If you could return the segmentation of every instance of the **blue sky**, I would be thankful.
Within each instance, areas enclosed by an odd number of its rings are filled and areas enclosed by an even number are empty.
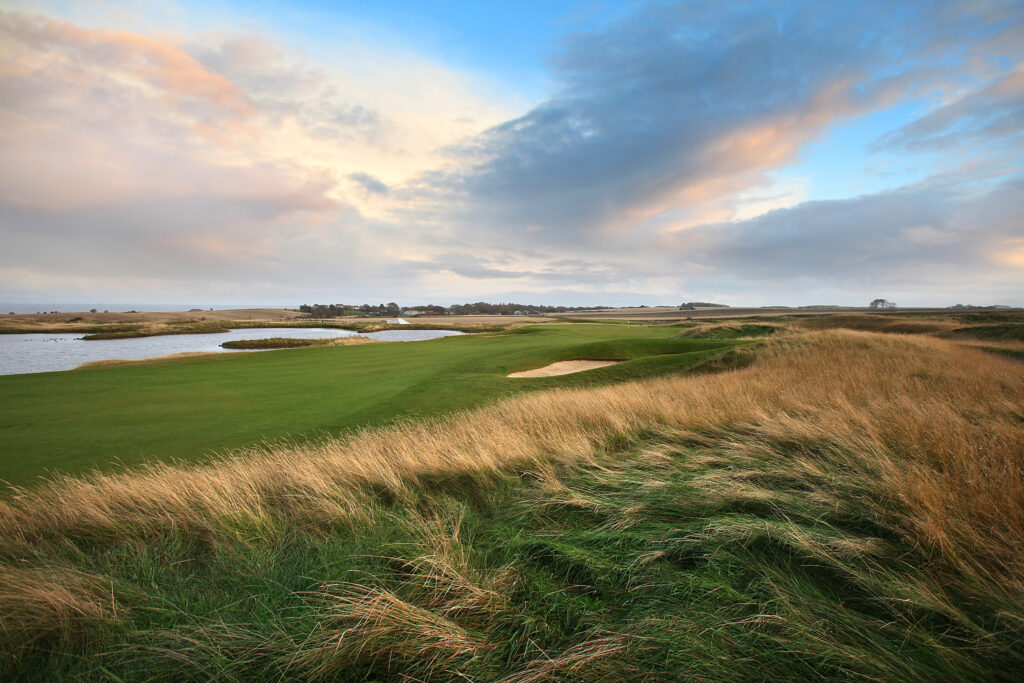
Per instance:
[[[498,4],[471,2],[0,2],[0,241],[0,301],[116,300],[283,304],[393,300],[404,303],[510,299],[569,304],[631,304],[716,299],[733,305],[861,303],[882,296],[906,305],[1024,304],[1024,48],[1024,12],[1018,2],[533,2]]]

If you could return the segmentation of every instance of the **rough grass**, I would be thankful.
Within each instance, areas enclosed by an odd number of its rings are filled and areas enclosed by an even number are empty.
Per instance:
[[[975,347],[992,353],[999,354],[1013,358],[1024,360],[1024,350],[1018,346],[992,346],[980,345]]]
[[[958,338],[970,338],[991,341],[1024,341],[1024,323],[1019,322],[1011,323],[1010,322],[999,324],[976,325],[964,327],[959,327],[949,332],[947,336]]]
[[[60,481],[19,495],[0,506],[0,562],[12,588],[0,593],[6,674],[28,678],[220,680],[287,678],[346,680],[743,680],[758,679],[1011,680],[1024,663],[1024,365],[935,338],[832,331],[738,350],[757,359],[749,367],[724,373],[520,396],[483,409],[289,449],[246,452],[207,467],[157,465],[129,473]]]
[[[1018,311],[997,313],[983,312],[948,314],[908,314],[904,313],[876,314],[841,314],[790,321],[797,326],[806,330],[849,329],[902,334],[927,334],[960,340],[1011,341],[1024,341],[1024,314]]]
[[[794,321],[796,325],[809,330],[843,329],[902,334],[932,334],[938,332],[947,332],[957,327],[957,323],[949,320],[938,320],[931,318],[919,318],[896,314],[884,315],[862,314],[837,314],[804,318]]]
[[[707,338],[726,339],[753,338],[770,336],[776,334],[781,328],[775,325],[760,323],[704,325],[682,331],[677,336],[681,338]]]

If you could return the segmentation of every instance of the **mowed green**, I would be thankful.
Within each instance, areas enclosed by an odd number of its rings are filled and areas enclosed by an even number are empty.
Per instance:
[[[676,328],[614,325],[537,325],[497,334],[476,334],[422,342],[374,344],[223,355],[87,368],[74,371],[0,377],[0,479],[15,485],[28,485],[53,472],[72,474],[157,460],[199,460],[229,450],[282,439],[303,440],[357,428],[471,408],[517,392],[561,386],[589,386],[686,370],[730,349],[736,341],[675,339]],[[620,364],[577,374],[535,379],[509,379],[506,374],[571,359],[622,360]]]

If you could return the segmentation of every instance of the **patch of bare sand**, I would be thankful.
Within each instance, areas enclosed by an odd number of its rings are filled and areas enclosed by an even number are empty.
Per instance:
[[[120,365],[143,364],[153,362],[157,362],[188,358],[193,358],[207,356],[219,356],[224,354],[217,352],[183,352],[179,353],[140,359],[111,359],[94,361],[83,363],[74,369],[79,369]]]
[[[541,368],[509,374],[508,377],[513,378],[528,378],[545,377],[570,374],[612,365],[622,361],[578,360],[567,360],[553,363],[547,366]]]

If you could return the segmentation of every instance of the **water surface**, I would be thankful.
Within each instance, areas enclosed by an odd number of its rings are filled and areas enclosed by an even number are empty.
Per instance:
[[[120,339],[83,341],[82,335],[59,333],[0,334],[0,375],[69,370],[88,362],[104,360],[133,360],[189,352],[243,352],[243,350],[223,349],[220,344],[231,341],[280,337],[291,338],[336,338],[358,336],[385,341],[419,341],[460,334],[462,332],[447,330],[389,330],[364,334],[332,328],[254,328],[233,330],[224,333],[169,335]]]

